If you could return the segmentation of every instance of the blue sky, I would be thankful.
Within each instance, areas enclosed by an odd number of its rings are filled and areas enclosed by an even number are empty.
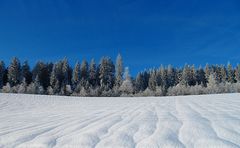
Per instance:
[[[132,74],[149,67],[156,67],[162,64],[166,65],[171,64],[175,66],[182,66],[186,63],[198,65],[205,65],[205,63],[216,64],[225,64],[229,61],[232,63],[238,63],[240,58],[240,0],[227,0],[223,1],[211,0],[123,0],[116,1],[112,0],[87,0],[83,1],[79,0],[0,0],[0,59],[8,63],[13,56],[19,57],[22,61],[27,60],[33,65],[37,60],[50,61],[55,61],[67,57],[72,65],[77,60],[96,58],[97,62],[101,56],[109,56],[115,59],[118,53],[121,53],[124,59],[125,66],[129,66]]]

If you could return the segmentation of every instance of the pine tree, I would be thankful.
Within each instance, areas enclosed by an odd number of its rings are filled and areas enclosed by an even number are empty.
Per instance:
[[[66,59],[63,60],[58,62],[54,64],[53,69],[51,75],[50,82],[52,87],[54,91],[54,93],[58,94],[62,94],[64,91],[62,90],[65,90],[66,85],[70,83],[70,81],[71,77],[68,75],[71,75],[71,70],[68,66],[68,63]]]
[[[4,85],[4,79],[5,69],[5,65],[3,61],[0,61],[0,88],[1,90]]]
[[[182,72],[181,79],[180,83],[182,84],[180,85],[188,86],[190,82],[191,77],[190,73],[190,69],[189,65],[185,64],[184,68]]]
[[[141,90],[141,92],[148,88],[149,81],[150,75],[150,73],[149,72],[145,70],[145,71],[138,73],[135,81],[135,90],[136,92],[140,92]]]
[[[205,86],[207,85],[207,80],[205,76],[205,73],[201,66],[200,66],[196,72],[196,79],[197,85],[203,84],[201,85]]]
[[[12,89],[9,83],[6,83],[6,85],[2,87],[2,92],[5,93],[9,93],[13,90],[10,89]]]
[[[27,85],[31,83],[32,81],[32,74],[30,70],[30,68],[27,61],[24,61],[23,65],[22,66],[22,70],[21,68],[22,71],[21,72],[22,74],[21,75],[23,80],[24,78]]]
[[[5,84],[10,83],[8,81],[8,68],[5,68],[5,71],[3,77],[3,85],[7,85]],[[9,85],[10,85],[11,84],[9,84]]]
[[[20,62],[15,56],[12,60],[12,61],[8,69],[8,81],[10,84],[10,86],[14,86],[20,83],[21,79],[21,69]]]
[[[237,64],[237,67],[235,73],[235,78],[237,82],[240,82],[240,64]]]
[[[157,86],[157,80],[156,71],[155,70],[151,70],[149,79],[148,84],[148,88],[153,91],[155,91]]]
[[[160,75],[161,79],[160,86],[165,89],[167,88],[167,73],[163,65],[161,65],[160,68]]]
[[[70,66],[69,68],[68,60],[65,58],[64,57],[62,68],[62,72],[63,76],[62,85],[64,86],[69,85],[71,80],[69,76]]]
[[[61,74],[62,72],[61,76],[62,74],[61,87],[61,95],[69,95],[70,91],[69,93],[71,86],[70,88],[71,79],[70,75],[71,77],[71,69],[68,63],[68,62],[67,58],[64,58],[62,62],[62,69]]]
[[[216,78],[216,80],[219,84],[221,81],[221,67],[218,65],[216,65],[215,68]]]
[[[175,82],[176,80],[175,85],[176,85],[180,83],[181,83],[182,73],[183,70],[181,68],[177,68],[176,71]]]
[[[49,70],[48,65],[41,61],[38,61],[34,68],[33,69],[33,80],[37,79],[35,78],[38,77],[39,82],[42,87],[46,90],[47,88],[50,84],[50,76],[51,74]]]
[[[47,94],[50,95],[54,95],[54,92],[51,86],[50,85],[47,89]]]
[[[196,75],[195,66],[193,65],[190,69],[190,76],[189,80],[190,78],[189,82],[189,86],[193,86],[196,85]]]
[[[123,79],[122,77],[123,75],[123,63],[122,58],[120,54],[118,54],[116,61],[116,82],[115,83],[116,87],[120,87],[122,83]]]
[[[97,73],[96,64],[94,60],[95,59],[92,59],[90,64],[89,73],[89,82],[92,88],[93,86],[93,88],[96,87],[97,83]]]
[[[219,81],[225,83],[227,80],[227,74],[226,69],[222,64],[220,68],[221,70],[220,69],[221,73],[220,71],[221,75],[220,78],[221,76],[221,81]]]
[[[167,74],[167,88],[168,88],[175,85],[175,77],[176,79],[175,73],[176,75],[174,68],[170,65],[168,65]]]
[[[20,94],[26,93],[27,89],[27,84],[25,78],[25,76],[22,80],[21,84],[19,85],[17,93],[22,93]]]
[[[210,69],[209,65],[207,64],[206,63],[205,70],[205,78],[208,80],[211,72]]]
[[[188,86],[192,86],[196,84],[196,74],[194,64],[191,68],[190,66],[186,64],[184,67],[184,68],[182,72],[181,78],[181,82],[179,82],[183,85]]]
[[[26,92],[30,94],[44,94],[44,88],[41,86],[38,74],[33,81],[33,82],[28,85],[27,88]]]
[[[137,93],[141,91],[144,91],[145,90],[144,85],[144,78],[142,77],[144,77],[142,73],[138,73],[136,77],[135,84],[135,90]]]
[[[40,81],[38,75],[37,76],[34,81],[34,86],[36,95],[37,94],[44,94],[44,89],[40,83]]]
[[[81,85],[85,87],[85,90],[86,89],[85,85],[86,87],[86,84],[88,80],[89,73],[88,68],[88,64],[86,60],[83,60],[81,65],[80,72],[81,81]]]
[[[130,76],[128,67],[125,68],[125,72],[124,76],[125,74],[125,79],[120,87],[120,91],[121,90],[123,94],[128,94],[126,95],[132,94],[134,90],[133,91],[133,86],[132,81]]]
[[[103,57],[105,58],[102,58],[99,67],[100,65],[99,72],[100,86],[102,90],[107,91],[111,90],[113,88],[115,79],[114,80],[115,71],[115,67],[111,59],[107,57]]]
[[[217,93],[218,91],[218,87],[217,89],[218,85],[218,82],[216,80],[216,75],[217,74],[213,73],[209,75],[208,80],[207,86],[208,92],[209,93]]]
[[[59,82],[57,78],[57,64],[58,63],[54,64],[53,69],[51,73],[50,82],[51,87],[53,90],[53,94],[55,94],[59,92],[60,90],[60,86]]]
[[[235,82],[234,77],[234,72],[231,64],[229,63],[228,62],[227,69],[228,82],[233,83]]]
[[[74,90],[79,82],[80,84],[80,65],[78,61],[75,65],[73,72],[72,80],[73,88]]]

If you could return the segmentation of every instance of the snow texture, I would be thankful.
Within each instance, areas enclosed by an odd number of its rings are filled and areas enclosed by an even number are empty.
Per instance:
[[[90,98],[68,97],[30,95],[8,94],[0,94],[0,148],[10,148],[14,147],[21,148],[48,148],[52,147],[57,148],[63,147],[64,148],[130,148],[169,148],[174,147],[185,148],[235,148],[240,147],[240,94],[228,94],[216,95],[194,96],[160,97],[132,98]]]

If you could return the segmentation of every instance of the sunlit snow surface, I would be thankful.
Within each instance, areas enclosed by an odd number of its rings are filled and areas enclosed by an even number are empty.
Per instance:
[[[0,94],[0,147],[21,147],[25,148],[60,147],[93,148],[91,147],[102,148],[146,148],[185,147],[189,148],[198,147],[202,148],[213,147],[219,148],[224,147],[240,147],[240,94],[230,94],[216,95],[172,97],[126,98],[88,98],[66,97],[28,95],[6,94]]]

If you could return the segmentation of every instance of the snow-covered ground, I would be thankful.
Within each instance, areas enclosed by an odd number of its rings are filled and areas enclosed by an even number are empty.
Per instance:
[[[99,148],[144,148],[185,147],[189,148],[198,147],[204,148],[211,147],[240,147],[240,94],[207,95],[205,96],[192,96],[135,98],[87,98],[67,97],[47,96],[8,94],[0,94],[0,147],[21,147],[34,148],[43,147],[90,148],[94,147]]]

